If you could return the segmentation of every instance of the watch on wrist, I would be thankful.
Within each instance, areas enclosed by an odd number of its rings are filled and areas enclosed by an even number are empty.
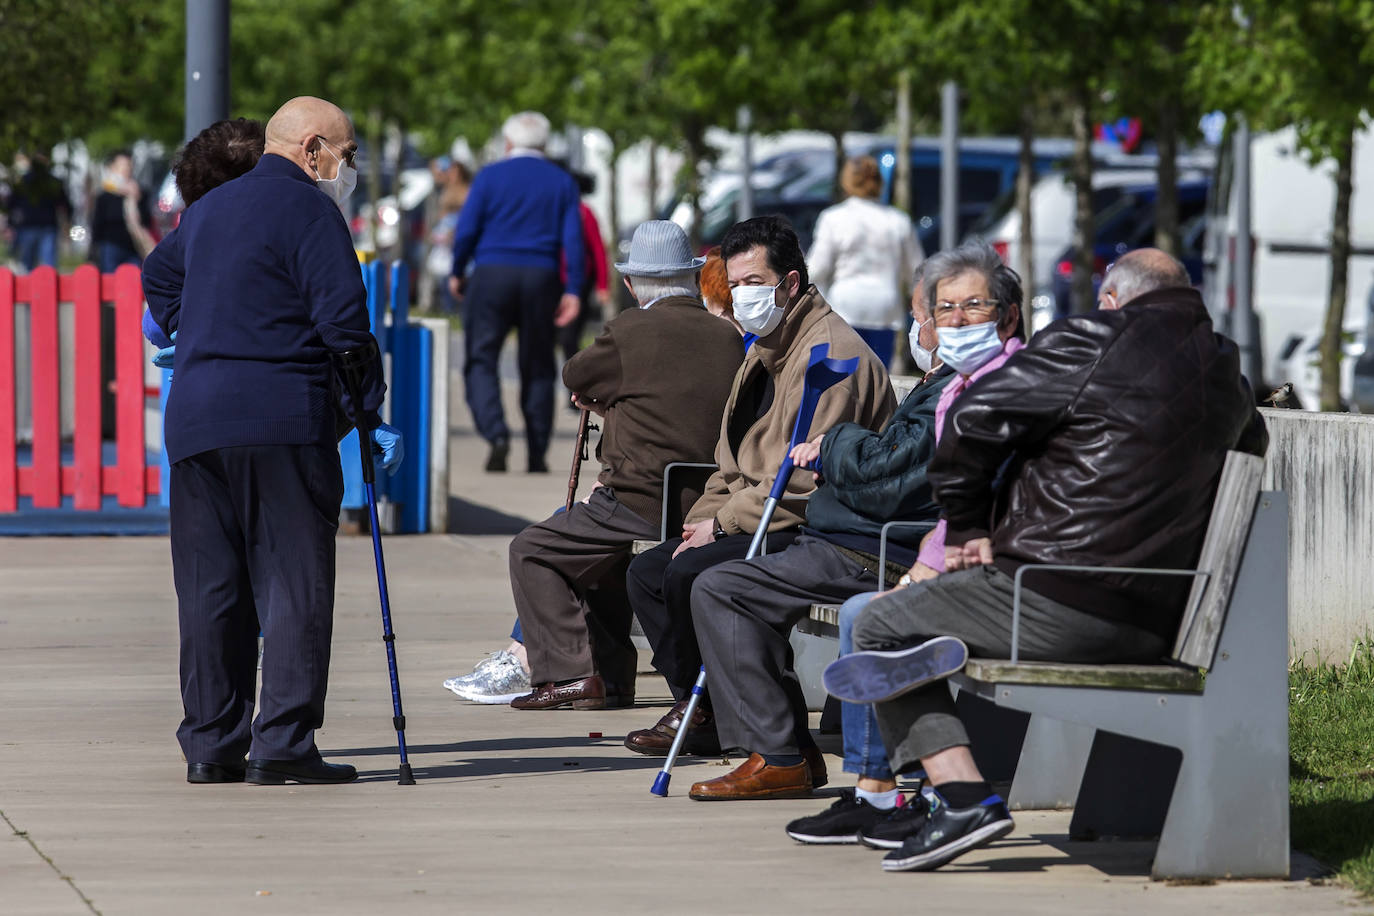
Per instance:
[[[912,584],[912,580],[909,573],[905,573],[897,580],[896,587],[900,588],[904,588]]]
[[[714,525],[712,533],[713,535],[713,539],[718,540],[727,536],[727,532],[718,520],[714,520]]]

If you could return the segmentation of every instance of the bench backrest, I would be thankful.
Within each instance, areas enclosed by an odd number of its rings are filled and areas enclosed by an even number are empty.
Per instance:
[[[1264,465],[1263,458],[1235,451],[1228,451],[1224,465],[1197,568],[1211,575],[1194,579],[1172,656],[1178,662],[1198,668],[1210,668],[1212,664],[1255,512]],[[1286,558],[1276,558],[1274,562],[1286,562]]]

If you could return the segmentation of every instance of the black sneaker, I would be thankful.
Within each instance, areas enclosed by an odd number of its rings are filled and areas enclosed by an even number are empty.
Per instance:
[[[916,833],[924,826],[929,814],[929,804],[924,796],[916,794],[904,805],[884,812],[884,817],[861,829],[858,838],[860,843],[871,848],[888,849],[899,849],[907,839]]]
[[[799,842],[810,844],[853,844],[859,842],[859,833],[887,815],[888,811],[875,807],[863,799],[858,798],[853,789],[842,789],[840,798],[821,813],[792,821],[785,828],[788,835]]]
[[[980,804],[965,808],[952,809],[941,801],[931,808],[926,824],[914,835],[909,837],[900,847],[883,858],[882,866],[885,871],[919,871],[936,869],[965,853],[1007,835],[1015,826],[1001,797],[994,794]]]

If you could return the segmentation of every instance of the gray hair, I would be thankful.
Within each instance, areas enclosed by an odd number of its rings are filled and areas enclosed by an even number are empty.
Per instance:
[[[629,276],[635,297],[642,307],[655,300],[670,296],[684,296],[698,298],[700,294],[698,275],[696,270],[671,275],[651,277],[647,276]]]
[[[938,287],[941,282],[969,272],[980,274],[986,279],[991,297],[997,301],[999,320],[1006,315],[1013,304],[1019,307],[1022,301],[1022,288],[1019,274],[1004,263],[994,248],[981,238],[973,238],[950,250],[937,252],[923,262],[927,307],[930,314],[934,314]]]
[[[928,261],[923,259],[914,269],[912,279],[912,287],[913,295],[921,294],[920,301],[928,317],[931,313],[928,292],[924,286]]]
[[[1184,265],[1175,258],[1157,249],[1143,249],[1126,253],[1113,264],[1102,281],[1101,290],[1115,293],[1117,304],[1121,306],[1146,293],[1165,288],[1191,287],[1192,281]]]
[[[546,145],[551,131],[549,120],[539,112],[531,111],[522,111],[511,116],[503,123],[502,136],[512,147],[543,150]]]

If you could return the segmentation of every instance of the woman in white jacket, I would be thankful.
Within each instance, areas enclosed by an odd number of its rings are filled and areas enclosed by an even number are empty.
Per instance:
[[[821,212],[815,228],[815,239],[806,261],[813,280],[829,303],[860,335],[888,367],[892,359],[897,332],[904,327],[907,286],[924,255],[909,217],[899,209],[878,203],[882,182],[877,162],[871,155],[847,159],[841,174],[841,185],[848,199]]]

